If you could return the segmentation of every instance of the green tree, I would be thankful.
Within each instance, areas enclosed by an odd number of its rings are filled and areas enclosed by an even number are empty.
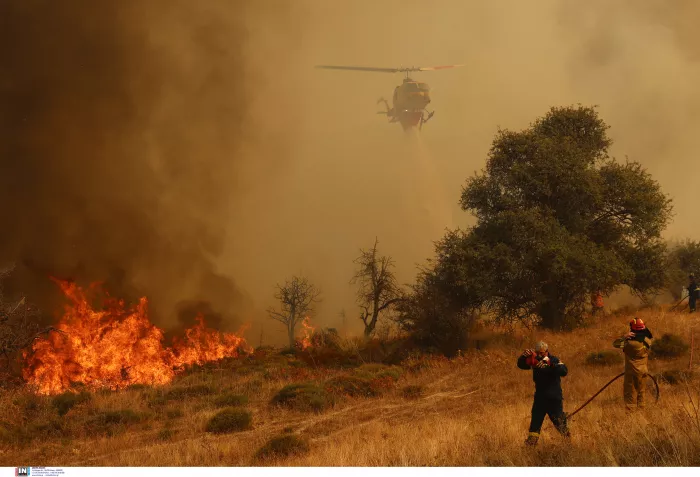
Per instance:
[[[469,334],[478,317],[474,311],[462,306],[462,301],[450,296],[449,291],[441,287],[442,283],[430,270],[423,270],[419,276],[417,281],[411,288],[410,292],[396,306],[396,320],[402,330],[410,333],[415,343],[424,348],[431,348],[436,349],[449,357],[456,355],[459,350],[467,348]]]
[[[450,232],[437,245],[437,257],[431,272],[432,280],[445,296],[461,308],[479,308],[493,313],[500,320],[528,320],[538,316],[541,325],[547,328],[574,326],[581,318],[585,304],[593,292],[609,293],[621,285],[627,285],[642,297],[664,287],[664,245],[660,236],[671,216],[671,201],[647,172],[636,162],[619,163],[607,156],[611,142],[606,133],[608,127],[592,107],[555,107],[527,129],[519,132],[499,130],[493,142],[485,170],[468,180],[461,197],[461,208],[474,214],[478,223],[470,229]]]
[[[690,273],[700,273],[700,242],[688,239],[672,244],[669,248],[667,271],[668,269],[668,288],[672,295],[677,300],[681,300],[681,289],[688,284],[688,278]]]

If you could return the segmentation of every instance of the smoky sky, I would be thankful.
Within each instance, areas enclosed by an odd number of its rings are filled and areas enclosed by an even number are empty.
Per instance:
[[[250,306],[250,298],[233,280],[216,269],[216,259],[228,237],[219,219],[237,187],[237,150],[241,142],[249,83],[242,52],[247,33],[239,15],[219,15],[216,8],[242,13],[250,2],[208,2],[208,8],[195,8],[194,2],[122,0],[118,2],[27,0],[11,0],[0,2],[0,216],[3,229],[0,235],[0,262],[17,264],[6,290],[27,294],[44,309],[55,310],[60,297],[49,277],[70,278],[83,284],[104,280],[110,293],[132,300],[139,295],[148,295],[155,323],[175,322],[173,310],[184,307],[179,316],[188,315],[192,307],[227,311],[232,324],[241,324],[238,313]]]
[[[561,0],[481,2],[454,0],[417,1],[239,0],[116,2],[4,0],[0,8],[0,262],[17,262],[11,288],[45,303],[58,292],[48,275],[73,277],[82,281],[105,280],[122,296],[148,295],[156,323],[181,326],[199,308],[223,325],[253,320],[250,337],[284,342],[284,330],[259,312],[274,304],[274,286],[294,274],[305,275],[323,291],[313,324],[344,327],[339,312],[345,309],[349,328],[361,329],[350,281],[358,252],[379,240],[381,252],[394,258],[401,283],[414,281],[417,267],[434,254],[434,243],[450,228],[473,225],[475,219],[459,208],[459,196],[466,179],[484,167],[497,128],[521,130],[553,106],[593,104],[610,127],[614,157],[639,161],[674,199],[676,215],[665,234],[669,238],[697,237],[695,170],[697,159],[696,131],[700,125],[698,2],[654,0],[588,1]],[[458,64],[464,68],[417,73],[415,79],[430,83],[434,116],[418,137],[409,138],[377,112],[377,98],[390,97],[402,75],[317,70],[315,64],[340,64],[387,67]]]

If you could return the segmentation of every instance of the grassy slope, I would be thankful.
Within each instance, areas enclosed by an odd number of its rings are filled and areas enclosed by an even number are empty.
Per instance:
[[[697,405],[700,389],[696,380],[687,385],[661,384],[661,401],[641,413],[626,416],[622,401],[622,379],[614,384],[571,420],[572,442],[567,446],[546,420],[538,449],[524,448],[533,390],[531,373],[515,368],[516,356],[535,338],[547,340],[552,352],[567,364],[571,373],[563,380],[566,411],[573,411],[622,369],[621,365],[593,367],[584,364],[588,353],[610,348],[612,340],[626,330],[627,317],[607,317],[589,328],[573,333],[546,333],[520,338],[494,338],[484,352],[471,352],[454,361],[428,360],[419,372],[407,372],[379,398],[343,398],[319,415],[269,406],[270,399],[285,385],[310,379],[326,379],[341,372],[336,370],[290,366],[286,358],[275,356],[258,365],[190,373],[163,390],[136,389],[115,393],[94,393],[89,401],[78,404],[61,418],[49,399],[32,397],[20,392],[5,393],[0,399],[1,465],[128,466],[288,465],[295,466],[485,466],[519,466],[700,465],[700,419],[696,418],[689,398]],[[253,412],[253,429],[222,435],[205,433],[206,421],[218,411],[213,402],[221,391],[247,395],[250,401],[242,407]],[[289,431],[308,440],[310,452],[260,463],[253,456],[269,439]],[[656,336],[671,332],[687,338],[696,317],[648,311],[639,313]],[[688,355],[677,359],[650,361],[650,372],[688,368]],[[422,385],[422,395],[408,400],[401,391],[406,385]],[[170,389],[189,389],[192,395],[164,394]],[[15,430],[23,422],[25,431]]]

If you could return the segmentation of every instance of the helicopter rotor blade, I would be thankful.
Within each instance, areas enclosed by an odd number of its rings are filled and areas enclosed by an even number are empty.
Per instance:
[[[330,69],[347,70],[364,71],[379,72],[394,73],[401,72],[401,69],[395,68],[382,68],[368,67],[346,66],[324,65],[319,65],[315,68]]]
[[[328,69],[361,71],[393,73],[405,73],[419,71],[433,71],[452,68],[466,66],[462,64],[456,65],[432,66],[427,67],[393,68],[361,67],[362,66],[347,66],[325,65],[317,65],[316,68]]]
[[[423,67],[419,67],[415,69],[418,71],[432,71],[451,68],[466,66],[462,64],[458,64],[460,65],[449,65],[439,66]]]

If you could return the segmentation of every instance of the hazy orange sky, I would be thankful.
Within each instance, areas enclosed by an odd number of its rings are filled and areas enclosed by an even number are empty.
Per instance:
[[[370,246],[375,236],[379,237],[381,250],[395,257],[401,280],[412,281],[417,263],[432,255],[432,244],[445,228],[471,224],[470,217],[456,205],[465,179],[484,166],[488,149],[498,127],[522,129],[552,106],[574,104],[598,105],[601,116],[609,123],[613,156],[640,161],[675,199],[676,218],[668,229],[668,237],[695,236],[694,137],[700,122],[698,40],[686,19],[700,12],[696,2],[675,3],[673,13],[660,2],[497,1],[489,2],[433,1],[296,2],[289,21],[302,26],[291,49],[285,45],[284,35],[261,26],[249,44],[253,65],[271,79],[258,92],[255,124],[269,135],[271,148],[277,136],[284,137],[290,168],[276,175],[256,177],[259,186],[234,207],[229,245],[221,266],[230,270],[261,304],[270,296],[273,283],[293,273],[305,273],[322,286],[326,300],[319,308],[319,320],[336,325],[341,307],[353,312],[352,289],[347,285],[358,248]],[[406,137],[399,126],[378,115],[375,102],[381,95],[389,99],[401,74],[314,70],[316,64],[383,66],[435,65],[465,63],[462,69],[417,73],[413,77],[431,84],[434,114],[419,139]],[[266,155],[266,145],[260,143],[247,154]]]
[[[17,234],[3,238],[3,256],[29,255],[35,273],[77,274],[91,280],[119,277],[132,289],[151,297],[161,324],[168,324],[182,300],[206,301],[231,326],[250,320],[254,345],[263,325],[266,341],[285,339],[282,326],[264,317],[276,284],[293,274],[305,274],[324,291],[314,319],[317,324],[341,327],[339,312],[345,308],[349,323],[359,328],[352,286],[353,258],[378,237],[381,251],[394,257],[401,282],[411,282],[445,229],[473,223],[457,205],[464,180],[484,166],[496,128],[522,129],[554,105],[594,104],[610,127],[615,157],[641,161],[674,199],[676,215],[667,237],[696,237],[695,134],[700,126],[700,39],[693,21],[700,13],[699,2],[650,0],[590,1],[561,0],[517,1],[408,0],[354,1],[307,0],[124,2],[103,10],[84,0],[74,2],[71,11],[42,7],[35,1],[5,3],[0,16],[10,22],[2,32],[14,75],[0,80],[0,92],[15,102],[0,119],[7,134],[0,147],[3,157],[23,159],[4,162],[3,200],[27,206],[4,211],[3,223],[16,224]],[[390,98],[402,75],[314,69],[317,64],[380,66],[425,66],[462,63],[463,69],[416,73],[413,78],[430,83],[435,115],[420,135],[409,135],[377,113],[379,97]]]

